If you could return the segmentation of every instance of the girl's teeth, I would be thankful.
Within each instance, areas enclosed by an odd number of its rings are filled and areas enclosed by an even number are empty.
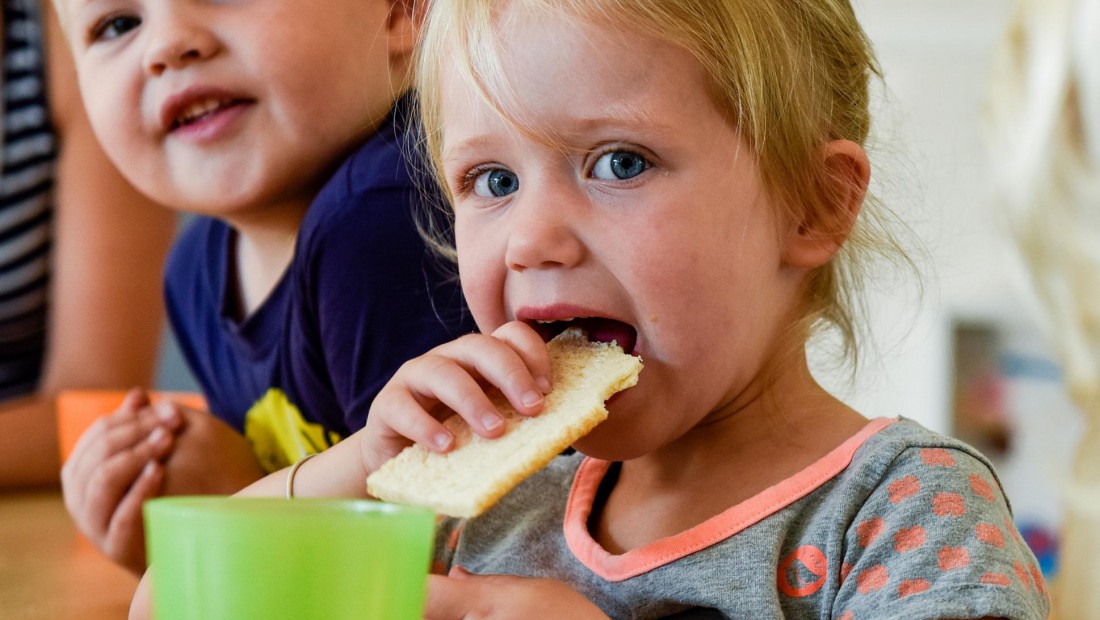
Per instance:
[[[223,102],[219,100],[209,100],[201,102],[197,102],[187,107],[180,116],[176,125],[182,125],[193,121],[198,118],[215,110],[222,106]]]

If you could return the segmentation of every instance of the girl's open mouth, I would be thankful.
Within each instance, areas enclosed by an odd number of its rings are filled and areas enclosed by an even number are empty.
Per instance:
[[[634,354],[637,341],[637,332],[634,327],[626,323],[612,319],[600,317],[583,317],[566,320],[544,322],[540,321],[531,323],[532,327],[540,334],[544,341],[550,340],[569,327],[578,327],[585,331],[590,341],[611,343],[615,342],[627,353]]]
[[[200,124],[211,119],[219,114],[247,105],[249,101],[238,99],[211,99],[197,101],[187,106],[180,111],[179,115],[174,118],[169,129],[171,131],[196,124]]]

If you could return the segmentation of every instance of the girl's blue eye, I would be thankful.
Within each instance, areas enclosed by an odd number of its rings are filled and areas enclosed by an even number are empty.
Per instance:
[[[519,187],[519,179],[517,175],[509,170],[497,168],[483,172],[474,179],[474,193],[479,196],[486,197],[504,197],[517,191]]]
[[[640,154],[628,151],[614,151],[603,154],[596,162],[591,173],[595,178],[603,180],[626,180],[638,176],[651,166],[650,162]]]
[[[94,41],[104,39],[113,39],[121,36],[140,25],[141,19],[135,16],[123,15],[111,17],[100,22],[95,26],[91,33],[91,39]]]

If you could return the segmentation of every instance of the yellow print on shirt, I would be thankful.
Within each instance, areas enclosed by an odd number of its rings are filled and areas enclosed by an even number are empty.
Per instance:
[[[320,452],[340,441],[341,437],[318,424],[305,420],[295,405],[291,403],[284,392],[277,388],[271,388],[249,410],[246,415],[244,429],[247,438],[265,471],[272,472],[290,465],[307,455]]]

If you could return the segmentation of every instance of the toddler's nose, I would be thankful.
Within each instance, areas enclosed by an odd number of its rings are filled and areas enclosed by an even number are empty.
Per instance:
[[[147,19],[142,26],[146,31],[144,35],[149,42],[144,61],[146,71],[152,75],[159,76],[169,69],[179,69],[191,63],[211,57],[217,52],[219,45],[215,35],[196,20],[190,21],[180,18],[162,18],[156,21]]]
[[[579,223],[577,214],[573,213],[551,195],[532,191],[527,194],[533,200],[522,200],[512,206],[509,215],[509,236],[505,258],[508,268],[517,271],[534,268],[574,267],[582,261],[586,253],[586,248],[576,228]]]

